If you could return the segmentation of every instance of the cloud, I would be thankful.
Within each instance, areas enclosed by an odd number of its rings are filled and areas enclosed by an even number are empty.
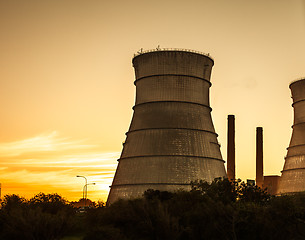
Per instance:
[[[82,179],[76,178],[76,175],[85,175],[90,183],[95,181],[96,185],[90,187],[91,199],[96,200],[101,198],[105,200],[116,168],[119,152],[104,153],[98,151],[98,145],[86,144],[86,140],[73,140],[68,137],[62,137],[57,131],[47,134],[43,134],[31,138],[13,142],[4,143],[0,143],[0,174],[4,193],[16,193],[16,189],[22,189],[17,186],[23,186],[23,194],[28,196],[33,194],[41,186],[40,191],[54,191],[60,193],[73,200],[81,195],[82,187],[84,183]],[[10,185],[10,189],[5,187]]]
[[[0,143],[0,156],[4,157],[13,157],[21,155],[26,153],[33,152],[43,152],[62,151],[76,149],[86,149],[94,147],[94,145],[83,144],[84,140],[78,141],[73,141],[69,138],[59,137],[58,131],[54,131],[48,134],[44,134],[27,139],[22,140],[13,142],[5,143]]]

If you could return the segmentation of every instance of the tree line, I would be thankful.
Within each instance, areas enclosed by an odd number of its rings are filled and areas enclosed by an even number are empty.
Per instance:
[[[211,183],[201,181],[191,182],[192,191],[184,191],[168,192],[149,189],[144,193],[142,198],[127,200],[119,200],[107,207],[102,204],[89,209],[84,213],[80,213],[68,202],[58,194],[47,194],[41,193],[28,200],[16,195],[6,195],[1,203],[0,216],[0,239],[68,239],[68,236],[74,236],[74,239],[95,240],[105,239],[114,240],[128,240],[132,239],[151,240],[169,240],[226,239],[230,240],[243,239],[251,240],[256,239],[305,239],[305,193],[291,195],[271,196],[264,190],[254,185],[244,183],[240,181],[231,182],[226,179],[216,179]]]

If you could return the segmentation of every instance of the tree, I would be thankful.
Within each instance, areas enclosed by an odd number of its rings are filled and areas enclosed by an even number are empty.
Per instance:
[[[24,206],[27,202],[27,200],[25,198],[21,197],[18,195],[13,194],[11,195],[5,195],[1,203],[2,210],[9,211],[11,211],[13,209],[20,208]]]
[[[47,212],[52,214],[56,214],[58,212],[63,210],[71,212],[73,212],[73,207],[69,205],[68,201],[58,194],[56,193],[50,194],[46,194],[41,192],[29,200],[29,206],[33,208],[38,208],[38,207],[42,209],[42,211]]]
[[[192,190],[190,191],[199,191],[200,193],[209,197],[215,201],[220,201],[226,204],[233,202],[235,202],[238,198],[239,190],[238,192],[239,181],[232,182],[227,179],[217,178],[215,178],[210,184],[206,181],[201,180],[199,181],[195,181],[191,182],[191,186]]]
[[[241,182],[238,186],[238,199],[241,201],[248,202],[263,203],[269,200],[271,196],[271,195],[267,193],[266,189],[263,189],[257,186],[258,185],[247,184],[243,182]]]
[[[269,200],[271,196],[266,191],[266,189],[263,189],[255,185],[249,184],[243,182],[239,179],[234,181],[230,181],[226,178],[224,179],[220,178],[216,178],[210,183],[202,180],[198,181],[191,182],[192,191],[199,191],[200,193],[209,197],[215,201],[220,201],[226,204],[237,202],[251,202],[262,203]]]
[[[74,227],[75,211],[67,202],[67,201],[57,194],[49,194],[39,193],[29,200],[29,201],[17,195],[6,195],[2,203],[2,207],[0,210],[0,239],[11,239],[9,240],[19,239],[28,240],[26,239],[37,240],[43,239],[48,240],[53,240],[58,239],[69,232],[71,232]]]

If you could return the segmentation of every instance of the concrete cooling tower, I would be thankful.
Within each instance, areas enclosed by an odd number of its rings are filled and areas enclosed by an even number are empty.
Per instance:
[[[147,189],[156,189],[164,191],[173,191],[179,189],[190,190],[190,182],[194,180],[203,179],[210,182],[218,177],[226,177],[224,165],[211,116],[211,110],[209,102],[210,75],[214,62],[208,55],[188,50],[163,49],[143,52],[136,54],[132,60],[135,74],[136,97],[133,116],[127,136],[109,194],[107,204],[111,204],[120,198],[130,198],[142,196]]]
[[[292,105],[294,109],[294,123],[292,127],[293,129],[290,143],[287,154],[278,189],[278,193],[293,193],[298,192],[305,191],[305,78],[294,82],[290,84],[290,88],[292,93],[293,104]]]

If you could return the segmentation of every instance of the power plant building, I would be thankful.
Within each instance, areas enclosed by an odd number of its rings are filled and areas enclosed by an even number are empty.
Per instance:
[[[208,55],[190,50],[164,49],[137,53],[132,60],[136,79],[134,83],[136,87],[136,97],[133,116],[127,135],[109,194],[107,204],[110,204],[121,198],[132,198],[142,196],[147,189],[156,189],[164,191],[173,191],[179,189],[190,190],[190,182],[196,180],[203,179],[209,182],[218,177],[226,177],[224,164],[211,116],[211,109],[209,101],[210,78],[214,60]]]
[[[305,191],[305,78],[291,83],[289,86],[291,90],[293,102],[294,114],[294,120],[292,134],[290,143],[286,156],[281,178],[280,179],[278,191],[279,194],[288,193],[293,193],[298,192]]]

